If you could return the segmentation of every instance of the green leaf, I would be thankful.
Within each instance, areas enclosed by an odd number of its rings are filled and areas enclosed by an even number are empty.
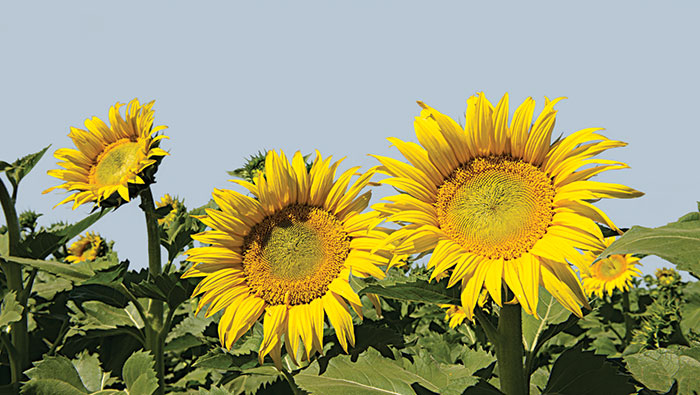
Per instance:
[[[31,380],[22,387],[22,394],[84,394],[88,392],[81,380],[75,368],[69,359],[63,356],[49,356],[40,361],[34,363],[34,367],[24,372]]]
[[[678,269],[688,271],[696,275],[700,276],[700,237],[700,213],[694,212],[681,217],[678,221],[656,228],[649,228],[638,226],[633,227],[600,254],[599,259],[607,257],[613,254],[623,254],[630,253],[652,255],[656,255],[677,265]]]
[[[144,351],[136,351],[126,361],[123,366],[122,375],[129,394],[150,395],[158,388],[158,380],[153,367],[155,363],[151,354]]]
[[[700,282],[693,282],[686,286],[683,291],[687,303],[682,304],[680,308],[681,318],[682,316],[680,325],[683,333],[687,335],[691,332],[695,332],[696,334],[700,334]]]
[[[80,234],[91,226],[101,218],[112,210],[112,208],[107,208],[92,214],[75,224],[52,231],[43,230],[29,236],[20,242],[20,250],[24,256],[37,259],[44,259],[53,253],[70,240]]]
[[[552,368],[549,380],[542,394],[588,395],[593,394],[629,394],[635,392],[635,386],[629,382],[629,377],[620,373],[616,367],[603,356],[596,355],[589,351],[583,352],[581,346],[576,346],[563,352],[555,362]]]
[[[24,156],[11,164],[7,164],[6,162],[1,162],[0,165],[1,170],[5,171],[8,178],[14,189],[16,190],[19,183],[36,165],[43,156],[50,146],[50,145],[38,152]]]
[[[259,388],[264,387],[284,377],[282,373],[272,366],[261,366],[245,370],[242,375],[237,377],[225,386],[231,393],[240,394],[244,393],[248,395],[255,394]]]
[[[132,293],[137,297],[145,297],[166,302],[171,309],[174,309],[190,297],[196,285],[197,279],[180,279],[182,273],[178,272],[163,274],[153,277],[150,276],[142,281],[130,285]]]
[[[623,357],[632,376],[651,390],[667,392],[676,380],[679,386],[678,394],[691,394],[700,388],[700,362],[688,355],[683,355],[680,350],[656,349]]]
[[[543,333],[549,326],[559,324],[566,321],[571,313],[565,308],[544,288],[540,286],[539,293],[539,298],[537,312],[540,320],[531,315],[523,312],[522,317],[522,323],[523,341],[525,350],[532,352],[535,348],[540,340]]]
[[[45,272],[38,272],[33,286],[31,291],[39,297],[48,300],[53,299],[57,293],[68,291],[73,287],[71,282],[67,280],[50,274]]]
[[[417,358],[413,364],[405,364],[406,369],[423,378],[428,385],[422,383],[421,385],[427,389],[434,392],[447,395],[452,394],[457,395],[462,394],[465,388],[477,384],[479,378],[472,375],[478,370],[484,368],[491,364],[495,359],[493,356],[483,351],[468,350],[463,355],[466,365],[447,364],[441,363],[433,358],[428,352],[424,352]]]
[[[36,259],[15,257],[11,256],[1,256],[2,259],[24,265],[64,278],[73,282],[79,282],[91,278],[95,273],[91,270],[85,267],[78,267],[64,263],[55,261],[48,261]]]
[[[439,283],[418,279],[418,280],[386,286],[375,284],[366,287],[360,291],[360,295],[369,293],[373,293],[383,297],[402,300],[435,304],[450,304],[461,305],[461,301],[459,287],[446,288],[447,281]]]
[[[358,357],[356,362],[352,362],[351,357],[346,355],[340,355],[331,359],[325,371],[321,375],[318,361],[314,362],[307,368],[298,373],[294,378],[297,385],[307,392],[332,395],[337,394],[351,395],[356,394],[384,394],[388,393],[407,394],[415,393],[410,384],[417,383],[427,388],[436,387],[422,377],[402,367],[398,362],[381,356],[376,350],[371,349]]]
[[[199,389],[199,395],[230,395],[230,392],[222,388],[217,386],[214,386],[209,390],[202,388]]]
[[[3,327],[13,322],[16,322],[21,320],[23,308],[20,303],[16,299],[16,292],[12,291],[6,293],[2,301],[2,309],[0,312],[0,327]]]
[[[109,372],[103,372],[98,356],[95,354],[90,354],[86,351],[84,351],[80,354],[79,354],[77,359],[72,360],[72,363],[79,375],[83,384],[89,392],[94,392],[101,391],[106,386],[115,381],[112,377],[111,379]]]

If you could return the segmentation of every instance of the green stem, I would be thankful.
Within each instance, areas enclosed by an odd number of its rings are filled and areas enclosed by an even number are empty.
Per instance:
[[[146,339],[146,349],[152,352],[155,360],[155,366],[159,384],[157,394],[161,395],[165,393],[164,372],[164,351],[163,336],[160,335],[163,330],[163,317],[164,309],[163,302],[159,300],[151,299],[149,303],[148,310],[146,315],[148,319],[145,323]],[[160,238],[154,201],[150,187],[146,187],[141,193],[141,202],[140,207],[144,212],[146,221],[148,241],[149,273],[149,277],[153,279],[162,273],[160,243]]]
[[[299,395],[303,394],[303,393],[296,384],[294,380],[292,375],[285,369],[283,369],[282,372],[291,390],[294,395]]]
[[[486,315],[482,311],[481,307],[477,306],[475,309],[474,314],[477,320],[481,326],[490,342],[496,347],[498,340],[498,334],[497,330]]]
[[[12,375],[12,383],[19,383],[23,376],[23,371],[29,368],[29,341],[27,323],[27,316],[26,301],[22,305],[23,309],[22,316],[20,320],[11,324],[11,338],[12,344],[17,354],[14,364],[11,369]],[[14,204],[5,186],[4,182],[0,178],[0,201],[6,221],[8,232],[8,252],[10,256],[17,256],[20,239],[20,230],[18,218]],[[17,296],[21,298],[24,289],[23,284],[22,268],[19,264],[8,261],[2,264],[2,268],[5,273],[8,287],[11,291],[15,291]]]
[[[523,368],[522,322],[521,321],[521,308],[519,304],[514,305],[504,304],[500,310],[498,328],[498,341],[496,344],[496,352],[501,388],[502,392],[509,395],[524,395],[528,393]]]
[[[633,322],[632,318],[630,315],[631,308],[630,307],[630,303],[629,296],[628,292],[623,292],[622,297],[623,315],[625,324],[625,328],[624,347],[627,347],[629,345],[632,338]]]

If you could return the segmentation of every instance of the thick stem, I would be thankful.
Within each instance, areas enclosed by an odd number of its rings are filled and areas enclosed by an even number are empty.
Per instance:
[[[502,392],[509,395],[524,395],[528,393],[523,368],[523,351],[522,338],[521,307],[517,303],[516,305],[504,304],[500,311],[498,327],[498,341],[496,345],[496,353],[499,370],[501,389]]]
[[[624,347],[627,347],[629,345],[632,338],[633,325],[633,321],[630,315],[630,303],[629,296],[628,292],[623,292],[622,297],[623,315],[625,324],[625,328]]]
[[[17,357],[11,369],[13,383],[18,383],[23,378],[23,371],[29,368],[29,342],[27,324],[27,315],[26,302],[22,304],[23,310],[22,315],[20,320],[11,324],[11,338],[12,344],[17,353]],[[11,198],[2,180],[0,178],[0,201],[6,221],[8,233],[8,252],[10,256],[17,256],[20,239],[20,230],[19,223],[13,200]],[[24,289],[23,284],[22,269],[20,265],[16,263],[7,261],[1,266],[6,276],[7,284],[9,289],[16,292],[17,297],[21,298]]]
[[[157,394],[164,394],[165,387],[164,380],[164,369],[163,340],[161,334],[163,327],[163,317],[164,307],[162,301],[151,299],[149,303],[148,310],[146,315],[148,320],[145,324],[146,336],[146,349],[152,352],[155,360],[155,366],[159,384]],[[154,202],[150,187],[146,187],[141,193],[141,208],[144,212],[146,221],[148,241],[149,273],[149,277],[154,278],[162,273],[160,246],[160,238]]]

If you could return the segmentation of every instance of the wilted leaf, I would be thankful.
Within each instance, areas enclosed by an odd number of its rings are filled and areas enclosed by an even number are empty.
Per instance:
[[[563,352],[555,362],[552,368],[549,380],[542,394],[588,395],[593,394],[629,394],[635,392],[635,386],[630,383],[629,377],[620,373],[615,365],[607,361],[606,357],[597,355],[589,351],[583,352],[580,345]]]
[[[447,281],[437,283],[419,279],[411,282],[399,283],[394,285],[384,286],[378,284],[374,284],[364,288],[360,291],[360,295],[369,293],[373,293],[383,297],[402,300],[435,304],[450,304],[461,305],[461,301],[459,287],[446,288]]]
[[[6,293],[2,301],[2,309],[0,312],[0,327],[2,327],[11,324],[9,323],[20,321],[21,319],[23,308],[20,303],[16,299],[16,293],[13,291]]]
[[[123,366],[122,375],[127,388],[127,393],[135,395],[151,395],[158,387],[158,380],[153,367],[155,363],[151,354],[144,351],[136,351],[126,361]]]
[[[624,360],[627,364],[628,370],[633,374],[634,378],[643,384],[649,389],[664,392],[668,391],[671,387],[674,381],[677,381],[679,386],[679,394],[691,394],[700,388],[700,362],[688,355],[682,355],[681,350],[655,349],[636,354],[625,356]]]
[[[630,253],[656,255],[677,265],[678,269],[692,272],[695,276],[700,276],[700,226],[700,213],[694,212],[681,217],[678,221],[656,228],[649,228],[638,226],[633,227],[601,253],[600,258],[604,258],[613,254],[621,254]]]
[[[303,389],[312,393],[333,395],[334,394],[384,394],[388,393],[409,394],[415,393],[411,386],[415,382],[427,388],[435,386],[420,376],[404,368],[394,360],[382,357],[377,351],[371,349],[358,357],[357,362],[352,362],[351,357],[346,355],[340,355],[331,359],[325,371],[320,375],[318,362],[314,362],[307,368],[298,373],[294,378],[297,385]]]

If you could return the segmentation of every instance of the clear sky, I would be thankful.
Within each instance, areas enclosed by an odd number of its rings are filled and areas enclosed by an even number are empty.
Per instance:
[[[143,102],[155,99],[156,123],[170,126],[162,147],[173,154],[163,160],[153,190],[157,200],[164,192],[184,197],[189,209],[208,202],[213,188],[233,188],[226,171],[242,166],[245,157],[262,149],[310,152],[317,148],[325,155],[346,156],[345,167],[360,165],[365,169],[377,163],[367,153],[401,157],[384,138],[392,136],[415,141],[412,123],[419,110],[417,99],[457,119],[464,114],[467,97],[481,90],[495,104],[505,91],[510,93],[511,109],[531,95],[542,109],[543,96],[570,98],[558,104],[557,135],[589,127],[604,127],[606,136],[628,142],[630,146],[609,151],[602,157],[627,162],[632,168],[607,173],[597,180],[627,184],[646,193],[643,198],[599,202],[619,226],[659,226],[697,208],[700,191],[697,175],[699,138],[697,120],[700,87],[698,47],[700,7],[697,2],[535,2],[441,2],[403,1],[279,1],[239,2],[123,1],[1,2],[0,7],[0,160],[10,161],[52,143],[52,149],[71,146],[69,126],[81,127],[88,116],[106,118],[109,106],[137,97]],[[69,204],[51,209],[64,195],[57,191],[43,196],[41,191],[60,182],[45,174],[57,161],[48,153],[21,186],[18,208],[43,212],[42,223],[79,220],[89,212],[87,205],[72,211]],[[135,267],[146,267],[146,229],[137,201],[102,219],[93,229],[116,242],[115,249]],[[649,274],[664,261],[645,257],[643,271]],[[378,188],[375,197],[392,191]]]

